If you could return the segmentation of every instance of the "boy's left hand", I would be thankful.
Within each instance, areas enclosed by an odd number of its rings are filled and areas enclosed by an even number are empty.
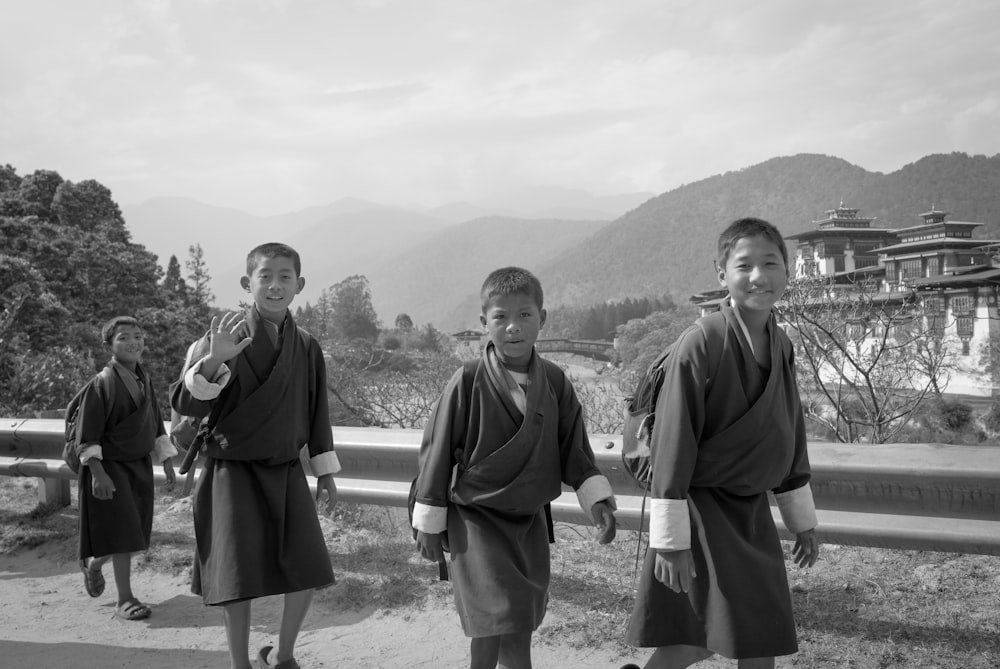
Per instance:
[[[798,534],[793,549],[793,560],[800,568],[813,566],[818,558],[819,552],[819,543],[814,528]]]
[[[327,474],[317,478],[316,504],[320,511],[326,515],[332,517],[337,500],[337,488],[332,474]],[[324,490],[326,493],[326,499],[322,498]]]
[[[615,538],[616,532],[616,523],[613,510],[607,501],[602,500],[594,504],[591,509],[593,520],[599,531],[598,540],[600,544],[608,544]]]

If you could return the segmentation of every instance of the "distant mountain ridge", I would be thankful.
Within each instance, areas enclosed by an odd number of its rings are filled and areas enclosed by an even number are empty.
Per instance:
[[[718,234],[732,219],[756,215],[774,222],[785,235],[810,229],[841,203],[876,219],[874,226],[897,228],[920,224],[919,214],[935,207],[952,213],[948,220],[981,221],[980,238],[1000,238],[1000,155],[932,154],[889,174],[871,172],[839,158],[811,153],[779,157],[746,168],[707,178],[652,197],[637,193],[604,199],[567,189],[540,189],[507,195],[511,200],[455,203],[422,212],[351,199],[278,216],[260,217],[173,197],[122,209],[134,239],[159,255],[163,266],[172,252],[184,263],[189,245],[201,240],[219,307],[231,307],[246,295],[239,290],[240,256],[256,243],[283,239],[301,251],[307,284],[298,304],[315,300],[321,290],[359,272],[370,279],[374,304],[384,322],[392,323],[398,313],[407,312],[416,324],[431,323],[446,331],[476,326],[478,310],[476,290],[488,271],[505,264],[521,264],[536,272],[544,284],[547,306],[596,304],[603,301],[670,293],[679,301],[716,284],[712,263]],[[619,214],[586,218],[586,213],[611,207],[613,202]],[[544,218],[545,211],[561,214]]]
[[[189,259],[189,246],[200,243],[212,279],[211,288],[219,308],[233,308],[247,296],[237,282],[244,271],[242,255],[257,244],[273,241],[286,241],[301,253],[306,287],[297,302],[315,302],[322,290],[354,274],[371,275],[375,268],[392,263],[397,256],[407,257],[406,250],[451,226],[484,217],[499,216],[526,219],[553,219],[547,212],[558,211],[560,220],[611,220],[649,198],[653,194],[637,193],[613,196],[594,196],[579,189],[539,188],[507,193],[511,206],[501,208],[494,199],[487,203],[455,203],[424,211],[391,206],[353,198],[343,198],[332,203],[277,215],[261,216],[178,197],[162,197],[123,207],[123,215],[135,241],[155,253],[164,268],[172,254],[183,264]],[[532,244],[532,235],[525,231],[524,243]],[[537,225],[528,227],[537,234],[545,234]]]
[[[718,234],[730,221],[743,216],[758,216],[771,221],[786,235],[808,230],[840,204],[861,209],[861,215],[877,218],[873,225],[892,228],[908,227],[922,223],[919,214],[935,207],[952,213],[949,219],[985,223],[978,236],[986,238],[1000,237],[1000,154],[990,157],[954,153],[930,155],[889,174],[870,172],[839,158],[813,154],[774,158],[754,166],[701,180],[659,195],[616,220],[537,270],[546,286],[551,303],[584,305],[625,298],[670,293],[677,299],[686,300],[691,294],[717,285],[712,263]]]

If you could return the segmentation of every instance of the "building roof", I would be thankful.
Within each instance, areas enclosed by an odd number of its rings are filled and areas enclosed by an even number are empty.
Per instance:
[[[896,229],[896,232],[901,234],[906,233],[928,232],[933,230],[964,229],[972,229],[982,226],[984,223],[957,221],[936,221],[938,222],[926,223],[909,227]]]
[[[884,228],[842,227],[829,227],[831,228],[815,229],[806,231],[786,236],[786,239],[801,240],[808,240],[839,235],[848,235],[854,237],[877,238],[892,238],[896,237],[895,230]]]
[[[996,240],[987,240],[967,238],[939,237],[929,239],[910,241],[874,249],[873,252],[888,254],[893,253],[904,253],[908,251],[918,251],[926,249],[933,250],[941,250],[959,248],[970,250],[1000,242]]]
[[[924,289],[973,286],[986,284],[991,285],[1000,285],[1000,268],[989,266],[978,265],[971,271],[959,271],[937,276],[910,280],[909,283],[915,288]]]

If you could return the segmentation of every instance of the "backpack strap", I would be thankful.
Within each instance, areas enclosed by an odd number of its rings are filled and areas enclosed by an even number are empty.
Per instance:
[[[116,397],[115,389],[117,385],[115,377],[115,373],[111,365],[107,365],[95,377],[95,381],[102,389],[105,402],[105,417],[106,421],[105,428],[105,433],[110,427],[106,424],[109,423]]]

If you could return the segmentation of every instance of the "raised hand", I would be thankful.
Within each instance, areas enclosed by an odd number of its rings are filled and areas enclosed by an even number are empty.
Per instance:
[[[251,344],[252,340],[249,336],[249,329],[242,314],[230,312],[220,317],[212,317],[210,329],[210,344],[209,355],[211,359],[220,363],[231,359],[238,355],[244,349]]]

